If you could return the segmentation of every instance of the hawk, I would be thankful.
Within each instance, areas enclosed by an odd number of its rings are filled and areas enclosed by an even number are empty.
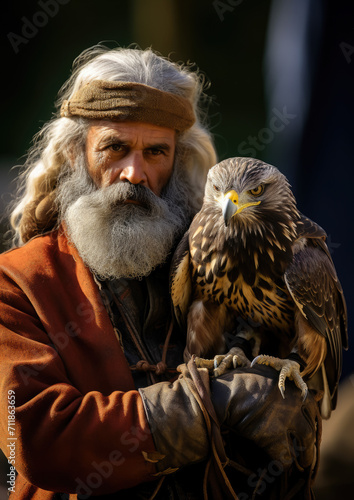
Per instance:
[[[233,331],[240,320],[252,325],[264,354],[257,356],[252,363],[268,364],[279,370],[279,388],[284,398],[285,378],[293,379],[306,398],[307,386],[302,377],[306,377],[324,392],[321,408],[322,416],[328,419],[336,404],[337,388],[342,367],[342,351],[348,344],[346,304],[330,253],[325,242],[326,234],[321,227],[300,213],[286,177],[275,167],[253,158],[231,158],[218,163],[208,173],[203,204],[177,248],[171,266],[171,294],[175,315],[179,324],[187,330],[186,352],[190,355],[209,357],[225,351],[224,333]]]

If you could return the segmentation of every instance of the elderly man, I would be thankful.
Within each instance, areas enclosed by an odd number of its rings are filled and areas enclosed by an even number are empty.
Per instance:
[[[1,446],[9,460],[9,490],[13,499],[136,498],[201,498],[208,493],[213,498],[250,498],[255,491],[267,498],[296,497],[309,498],[316,445],[317,406],[311,394],[303,404],[296,388],[289,387],[285,403],[277,390],[277,375],[265,366],[253,370],[241,369],[212,382],[209,389],[205,374],[177,366],[183,362],[184,334],[173,327],[168,288],[169,257],[200,205],[206,173],[216,160],[211,135],[201,120],[202,80],[194,73],[147,50],[92,48],[77,59],[72,75],[60,94],[58,115],[42,128],[28,157],[12,219],[15,248],[0,257]],[[226,453],[218,426],[229,430]]]

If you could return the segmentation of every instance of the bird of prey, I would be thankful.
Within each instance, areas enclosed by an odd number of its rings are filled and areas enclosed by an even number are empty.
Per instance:
[[[301,390],[305,399],[308,388],[302,377],[307,377],[309,387],[311,381],[324,392],[321,409],[322,416],[328,419],[336,404],[337,387],[342,367],[342,349],[347,347],[347,317],[345,299],[325,240],[327,235],[321,227],[300,213],[286,177],[275,167],[253,158],[232,158],[220,162],[209,171],[203,204],[177,248],[171,266],[171,294],[175,315],[180,325],[187,329],[187,353],[206,358],[224,351],[224,333],[232,331],[239,320],[255,325],[265,353],[256,357],[252,363],[268,364],[279,370],[279,388],[284,398],[285,378],[291,378]]]

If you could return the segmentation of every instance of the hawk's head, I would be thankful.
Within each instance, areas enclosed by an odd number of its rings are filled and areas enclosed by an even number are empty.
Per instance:
[[[237,157],[225,160],[214,166],[209,172],[206,185],[204,203],[222,215],[226,226],[246,228],[254,231],[256,226],[261,228],[266,224],[283,223],[292,225],[299,217],[295,200],[286,177],[276,168],[259,160],[248,158]]]

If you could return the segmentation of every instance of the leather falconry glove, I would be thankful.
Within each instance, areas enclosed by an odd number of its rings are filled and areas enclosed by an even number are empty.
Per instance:
[[[240,368],[222,376],[211,380],[210,389],[202,369],[197,370],[193,360],[187,365],[181,367],[182,375],[173,383],[163,382],[140,390],[156,448],[161,455],[156,464],[157,470],[163,474],[210,457],[215,451],[214,439],[216,436],[217,460],[220,470],[231,464],[218,440],[221,434],[215,431],[215,418],[223,430],[230,430],[242,440],[243,446],[248,442],[251,450],[260,450],[264,461],[257,463],[258,456],[256,452],[254,466],[250,469],[244,468],[245,474],[251,474],[267,464],[277,464],[284,471],[296,469],[304,478],[305,488],[309,493],[317,459],[317,452],[321,423],[316,400],[310,392],[304,403],[297,387],[289,382],[284,400],[278,389],[278,375],[275,370],[263,365],[252,368]],[[203,395],[193,372],[202,375]],[[239,457],[247,453],[247,448],[237,449]],[[223,498],[238,498],[234,492]],[[286,479],[286,487],[292,488],[292,483]],[[209,396],[212,408],[205,403]],[[222,470],[223,481],[228,481]],[[302,498],[311,498],[305,494]]]
[[[264,366],[251,368],[240,368],[211,381],[212,400],[220,423],[229,428],[244,438],[252,442],[265,452],[269,458],[282,462],[285,467],[295,461],[300,469],[312,467],[316,458],[317,433],[321,428],[321,419],[319,415],[318,403],[310,392],[304,402],[300,391],[293,383],[288,382],[284,400],[278,388],[278,374],[273,368]]]
[[[182,373],[174,383],[161,382],[148,387],[139,389],[144,405],[147,418],[159,456],[157,454],[156,467],[159,472],[167,474],[174,471],[183,466],[201,461],[207,457],[209,449],[209,444],[205,419],[201,402],[194,383],[185,364],[181,365]],[[200,369],[205,384],[209,385],[207,369]]]

